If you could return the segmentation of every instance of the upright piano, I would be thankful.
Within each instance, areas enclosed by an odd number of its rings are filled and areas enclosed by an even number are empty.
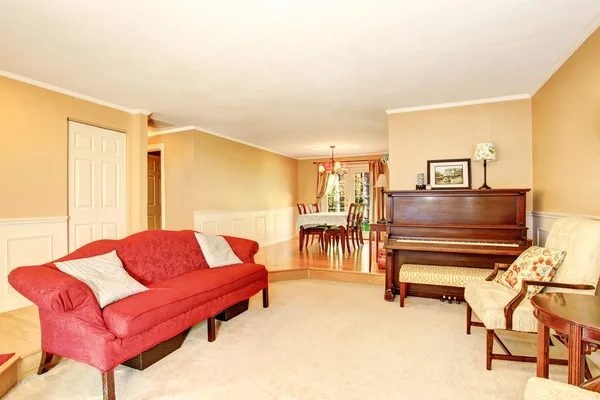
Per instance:
[[[435,265],[480,268],[493,268],[495,263],[511,263],[526,249],[531,245],[531,240],[527,238],[526,215],[526,193],[531,189],[491,189],[487,190],[451,190],[387,191],[387,235],[385,246],[387,254],[385,300],[392,301],[399,290],[398,278],[400,267],[404,264]],[[441,297],[442,292],[462,298],[464,290],[460,288],[444,288],[426,285],[408,284],[408,295],[426,297]]]

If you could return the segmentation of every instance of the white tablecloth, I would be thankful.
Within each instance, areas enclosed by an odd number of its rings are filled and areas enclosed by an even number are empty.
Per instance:
[[[296,227],[296,231],[300,231],[300,226],[306,224],[322,224],[335,225],[346,226],[347,220],[347,212],[321,212],[318,213],[299,215],[297,221]]]

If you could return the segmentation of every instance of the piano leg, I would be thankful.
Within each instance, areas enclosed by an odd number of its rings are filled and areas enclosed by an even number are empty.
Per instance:
[[[394,254],[393,250],[388,249],[386,252],[386,286],[384,295],[384,299],[391,302],[394,301],[395,296],[394,279],[393,280],[395,267],[394,264]],[[398,272],[396,272],[396,277],[398,276]]]

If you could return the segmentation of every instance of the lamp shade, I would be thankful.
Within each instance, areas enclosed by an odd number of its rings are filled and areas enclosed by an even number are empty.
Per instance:
[[[491,143],[479,143],[476,147],[473,158],[473,162],[483,162],[484,160],[492,162],[497,160],[495,146]]]
[[[375,187],[384,187],[388,186],[388,181],[386,175],[382,173],[383,174],[380,174],[375,185]]]

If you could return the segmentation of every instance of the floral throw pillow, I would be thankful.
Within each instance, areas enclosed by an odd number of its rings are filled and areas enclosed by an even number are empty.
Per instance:
[[[501,276],[496,277],[496,281],[512,289],[516,292],[520,292],[523,280],[533,280],[543,282],[547,282],[551,281],[561,263],[563,262],[566,252],[536,246],[532,246],[525,251],[515,260],[507,271]],[[543,290],[543,286],[529,286],[526,297],[529,299]]]

